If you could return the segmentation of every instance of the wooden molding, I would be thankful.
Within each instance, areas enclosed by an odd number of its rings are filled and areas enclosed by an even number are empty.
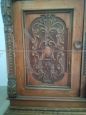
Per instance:
[[[1,2],[1,6],[2,14],[4,25],[5,39],[6,43],[7,55],[7,61],[8,65],[7,63],[8,67],[8,93],[9,97],[15,97],[16,93],[16,86],[15,71],[15,67],[14,54],[15,56],[14,51],[14,37],[13,26],[13,22],[12,13],[13,15],[12,10],[12,0],[2,0]]]

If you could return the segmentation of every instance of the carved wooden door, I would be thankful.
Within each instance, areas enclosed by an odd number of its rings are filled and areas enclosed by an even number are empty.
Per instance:
[[[14,26],[16,45],[16,65],[17,87],[17,91],[18,95],[23,96],[32,96],[33,98],[38,96],[38,98],[45,97],[66,97],[71,96],[76,97],[80,95],[80,77],[81,53],[81,49],[80,51],[82,39],[83,17],[83,8],[84,0],[53,0],[49,1],[45,0],[47,1],[31,1],[19,2],[19,1],[14,4]]]

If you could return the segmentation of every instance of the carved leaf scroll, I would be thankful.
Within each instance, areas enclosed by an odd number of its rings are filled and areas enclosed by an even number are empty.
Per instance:
[[[33,20],[30,26],[29,30],[30,36],[31,34],[32,38],[29,43],[29,47],[30,51],[29,55],[30,61],[30,65],[32,72],[32,76],[37,80],[42,82],[43,83],[48,83],[50,84],[60,80],[64,77],[65,67],[66,63],[65,54],[65,38],[66,40],[65,36],[66,30],[66,26],[64,22],[61,18],[54,16],[56,15],[47,14],[46,15],[42,15],[39,17]]]

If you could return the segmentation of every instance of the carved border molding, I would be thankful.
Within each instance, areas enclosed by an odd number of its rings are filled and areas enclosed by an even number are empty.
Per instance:
[[[15,67],[14,52],[14,42],[13,27],[13,20],[12,16],[13,18],[12,13],[13,15],[12,10],[12,0],[1,0],[1,6],[2,14],[4,25],[5,38],[6,44],[7,58],[8,73],[8,96],[11,98],[16,97],[16,84],[15,71]]]

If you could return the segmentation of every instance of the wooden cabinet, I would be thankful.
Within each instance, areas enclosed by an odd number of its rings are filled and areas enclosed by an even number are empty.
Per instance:
[[[48,107],[76,107],[82,107],[80,108],[86,107],[85,92],[85,88],[86,82],[85,78],[86,74],[85,59],[85,45],[86,45],[85,40],[84,32],[85,18],[85,6],[84,8],[85,0],[49,0],[51,1],[45,0],[30,0],[32,1],[27,0],[23,1],[24,0],[17,0],[11,1],[11,0],[3,2],[2,0],[2,10],[5,27],[5,32],[6,36],[8,67],[8,93],[11,100],[11,105],[16,106],[23,105],[21,106]]]

